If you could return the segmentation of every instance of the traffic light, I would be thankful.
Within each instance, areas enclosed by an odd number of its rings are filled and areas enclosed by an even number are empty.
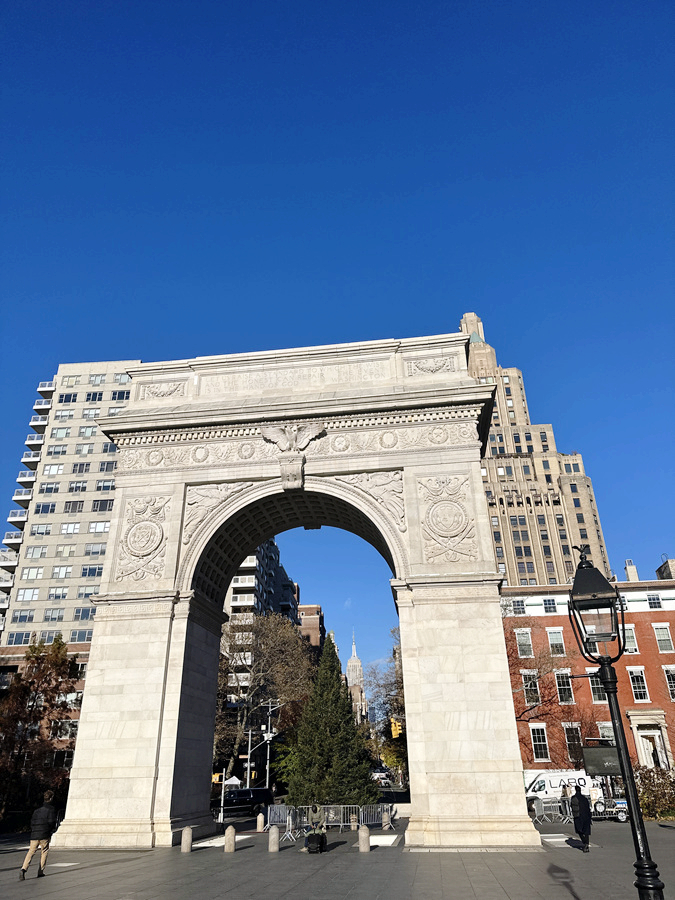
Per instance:
[[[391,728],[392,738],[397,738],[401,735],[402,729],[402,723],[398,721],[394,718],[392,716],[390,720],[391,724]]]

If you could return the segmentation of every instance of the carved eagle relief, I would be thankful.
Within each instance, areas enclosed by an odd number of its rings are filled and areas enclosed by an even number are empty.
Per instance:
[[[282,425],[266,426],[261,427],[261,435],[266,441],[276,444],[281,452],[294,451],[303,451],[311,441],[325,433],[325,428],[323,422],[313,422],[299,425],[294,423]]]

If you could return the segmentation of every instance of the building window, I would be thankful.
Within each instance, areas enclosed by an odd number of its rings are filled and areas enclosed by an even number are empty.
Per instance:
[[[96,521],[91,523],[90,521],[88,529],[89,533],[108,533],[110,529],[110,521]]]
[[[576,483],[570,483],[570,492],[573,493],[578,493],[578,488]],[[566,468],[567,470],[567,465]]]
[[[72,571],[72,566],[55,566],[52,570],[52,578],[57,579],[70,578]]]
[[[76,548],[74,544],[60,544],[56,546],[55,556],[60,557],[70,557],[75,555]]]
[[[43,466],[43,474],[49,476],[54,476],[63,474],[64,468],[64,464],[48,464]]]
[[[90,577],[97,578],[102,576],[103,566],[102,565],[98,566],[83,566],[81,572],[81,577]]]
[[[625,653],[636,654],[640,652],[637,644],[634,625],[625,625]]]
[[[71,427],[55,427],[57,428],[52,428],[50,436],[51,438],[62,439],[70,437],[71,431]]]
[[[551,655],[556,656],[565,656],[565,649],[563,632],[563,628],[547,628],[547,632],[549,643],[549,647]]]
[[[62,633],[59,631],[40,631],[40,640],[44,642],[46,645],[53,644],[54,641],[57,635],[60,637]]]
[[[78,437],[92,437],[96,435],[97,431],[97,426],[83,426],[79,427],[78,432]]]
[[[557,604],[555,598],[544,598],[543,603],[545,613],[557,613]]]
[[[580,508],[581,504],[580,499],[578,498],[573,498],[573,506],[576,508]]]
[[[649,609],[661,609],[662,605],[660,595],[656,594],[648,594],[647,598],[648,604]]]
[[[85,545],[85,555],[90,556],[101,556],[105,555],[106,549],[106,543],[89,543]]]
[[[587,531],[585,528],[581,528],[580,527],[579,532],[580,539],[587,539]]]
[[[129,383],[131,379],[128,373],[116,373],[114,376],[114,381],[119,384],[124,384]]]
[[[117,465],[116,461],[106,461],[99,463],[99,472],[104,473],[109,473],[115,471]]]
[[[107,442],[103,444],[102,451],[104,453],[115,453],[118,447],[113,443]]]
[[[69,481],[68,492],[71,493],[78,492],[82,492],[86,491],[87,487],[87,481]]]
[[[50,587],[48,593],[48,600],[53,601],[63,601],[67,599],[68,591],[69,589],[66,587]]]
[[[541,700],[538,682],[538,676],[536,670],[526,670],[521,672],[523,687],[523,694],[525,702],[528,706],[535,706],[539,704]]]
[[[59,421],[66,421],[74,419],[74,410],[63,410],[58,410],[54,412],[54,420]]]
[[[27,567],[22,569],[21,576],[22,580],[37,580],[43,577],[44,567]]]
[[[576,517],[577,523],[582,524],[585,522],[583,514],[577,512]]]
[[[74,620],[79,621],[89,621],[94,619],[96,611],[95,607],[81,607],[75,609],[74,614]]]
[[[17,590],[16,602],[22,603],[24,602],[28,603],[37,602],[39,597],[39,589],[35,588],[25,588]]]
[[[64,504],[64,513],[72,514],[82,512],[84,504],[84,501],[80,500],[75,501],[66,501]]]
[[[603,686],[597,674],[595,674],[596,670],[592,669],[586,669],[587,673],[591,676],[589,679],[593,703],[607,703],[607,698]]]
[[[30,644],[30,632],[9,632],[7,644],[9,646],[22,646]]]
[[[49,608],[45,609],[44,616],[44,622],[58,622],[63,621],[64,613],[64,608]]]
[[[107,500],[94,500],[92,503],[92,512],[107,512],[112,510],[114,501],[111,499]]]
[[[545,557],[550,557],[552,554],[550,545],[543,545],[542,547],[543,553]]]
[[[668,624],[654,624],[652,625],[655,635],[659,652],[673,652],[674,648],[672,638],[670,632],[670,628]]]
[[[100,408],[85,408],[82,412],[82,419],[93,420],[100,417],[101,412]]]
[[[671,701],[675,702],[675,667],[669,667],[663,666],[667,686],[669,693]]]
[[[70,643],[90,643],[92,638],[93,629],[89,629],[87,630],[75,630],[71,631],[70,636]]]
[[[627,668],[635,702],[649,702],[649,697],[643,668]]]
[[[91,455],[94,451],[94,443],[77,443],[75,450],[76,455]]]
[[[525,607],[525,603],[524,599],[517,598],[512,601],[512,607],[514,615],[524,615],[526,610]]]
[[[59,482],[45,482],[39,484],[39,493],[53,494],[59,492]]]
[[[496,556],[499,560],[500,559],[504,558],[504,551],[503,547],[499,546],[497,547],[496,548]]]
[[[93,386],[99,386],[105,383],[105,374],[89,374],[89,384]]]
[[[518,656],[521,658],[534,657],[531,635],[531,629],[520,629],[515,631],[516,640],[518,652]]]
[[[106,479],[102,480],[96,480],[96,491],[110,491],[115,490],[115,479]]]
[[[558,693],[558,699],[560,704],[570,704],[574,703],[572,685],[569,671],[560,671],[555,673],[557,693]]]
[[[80,522],[70,522],[68,523],[62,523],[60,527],[60,533],[69,535],[78,534],[80,530]]]
[[[77,463],[72,465],[72,474],[87,474],[90,470],[90,463]]]
[[[34,620],[34,609],[21,609],[19,610],[14,610],[12,614],[12,624],[17,624],[32,623]]]
[[[35,514],[42,515],[54,513],[56,509],[56,503],[35,503]]]
[[[569,758],[573,763],[577,763],[583,759],[582,749],[581,730],[578,724],[567,723],[563,725],[567,750]]]
[[[88,599],[98,594],[100,589],[96,586],[88,585],[83,585],[78,588],[77,599]]]
[[[65,387],[72,387],[80,384],[81,376],[77,375],[66,375],[61,377],[61,385]]]
[[[530,724],[531,739],[534,759],[538,761],[549,761],[549,754],[546,730],[546,724],[537,724],[539,725]]]
[[[46,536],[51,535],[52,528],[52,524],[36,524],[31,526],[30,535],[33,536]]]
[[[77,402],[77,393],[63,393],[58,395],[58,404],[69,404]]]
[[[43,558],[47,556],[47,546],[33,546],[27,548],[25,554],[25,559],[38,559]]]
[[[116,390],[112,392],[112,401],[125,401],[129,400],[130,396],[130,390]]]
[[[103,398],[103,392],[98,391],[94,392],[87,392],[85,398],[87,403],[94,403],[101,402]]]
[[[58,444],[56,445],[48,445],[47,450],[47,455],[54,456],[61,456],[67,454],[67,445],[63,444]]]
[[[543,460],[542,463],[544,471],[549,471],[550,469],[550,462],[547,460]]]

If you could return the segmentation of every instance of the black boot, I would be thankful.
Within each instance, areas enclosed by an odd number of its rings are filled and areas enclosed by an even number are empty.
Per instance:
[[[45,875],[44,870],[40,868],[38,871],[37,876],[38,878],[46,876]]]
[[[19,879],[20,881],[24,881],[25,879],[25,871],[22,867],[20,870]]]

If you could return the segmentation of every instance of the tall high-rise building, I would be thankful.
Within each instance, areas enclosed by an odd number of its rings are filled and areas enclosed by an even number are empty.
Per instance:
[[[13,499],[19,508],[11,510],[6,521],[15,528],[5,534],[1,564],[8,573],[0,586],[6,593],[1,668],[11,674],[33,638],[50,644],[59,632],[77,654],[79,660],[86,662],[96,609],[91,600],[98,592],[107,546],[107,537],[113,512],[115,491],[116,447],[99,431],[96,420],[103,415],[115,415],[128,405],[130,397],[128,367],[139,361],[62,364],[52,380],[40,383],[24,451]]]
[[[353,633],[352,649],[352,653],[350,658],[347,663],[346,672],[346,680],[351,698],[357,724],[368,720],[368,703],[365,693],[363,668],[362,663],[356,652],[355,636]]]
[[[610,575],[606,550],[591,480],[586,474],[581,454],[558,452],[552,424],[533,424],[530,419],[522,373],[518,368],[498,366],[495,351],[485,340],[482,322],[473,312],[462,316],[460,330],[469,336],[469,374],[481,382],[495,385],[495,396],[489,433],[483,456],[482,475],[491,523],[497,566],[509,585],[545,585],[564,584],[571,580],[576,567],[572,547],[583,543],[590,547],[589,559],[606,575]]]

